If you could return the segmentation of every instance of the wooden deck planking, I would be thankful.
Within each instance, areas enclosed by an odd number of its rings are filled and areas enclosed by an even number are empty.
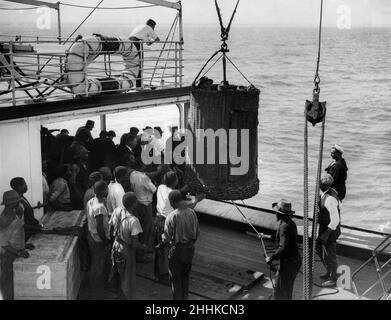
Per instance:
[[[169,286],[155,282],[155,281],[148,279],[144,277],[138,276],[136,282],[137,280],[136,287],[136,300],[172,300],[172,296],[171,289]],[[189,293],[189,299],[194,300],[206,300],[204,298],[192,293]]]
[[[230,282],[234,283],[243,287],[243,288],[247,288],[251,287],[258,278],[263,276],[263,274],[259,272],[251,270],[244,270],[239,268],[235,268],[234,264],[214,259],[210,259],[205,257],[204,255],[199,254],[194,257],[193,264],[193,268],[202,272],[206,274],[210,274],[217,277],[225,279]]]
[[[263,273],[255,268],[249,268],[249,265],[256,267],[258,263],[253,260],[251,264],[246,259],[246,255],[239,255],[238,247],[233,250],[227,252],[226,247],[227,240],[222,233],[214,241],[209,238],[215,236],[207,230],[201,233],[200,237],[196,244],[196,252],[193,263],[190,279],[190,292],[205,298],[221,300],[233,299],[240,290],[251,287],[263,278]],[[137,274],[141,277],[153,280],[153,263],[148,264],[138,264]],[[226,253],[220,254],[223,248]],[[252,251],[249,255],[254,255]]]
[[[203,224],[201,227],[201,236],[197,246],[197,250],[203,250],[206,254],[215,255],[221,258],[225,256],[228,261],[232,261],[236,264],[245,267],[257,269],[265,274],[265,280],[257,284],[247,292],[247,298],[253,299],[257,299],[261,296],[267,296],[270,291],[271,284],[267,280],[269,273],[269,267],[264,261],[259,248],[259,240],[242,233],[209,225]],[[364,268],[358,277],[356,282],[359,292],[361,292],[377,280],[377,276],[375,272],[375,267],[373,264]],[[340,266],[344,265],[349,266],[352,273],[365,261],[350,258],[343,256],[338,256],[338,262]],[[299,273],[295,283],[294,291],[293,295],[294,299],[302,299],[303,283],[302,274]],[[314,282],[320,285],[319,275],[323,274],[325,270],[318,257],[316,257],[314,276]],[[379,284],[368,297],[374,299],[378,298],[382,292]],[[313,295],[317,295],[322,290],[335,291],[331,289],[322,289],[315,286],[313,291]],[[265,245],[272,247],[273,243],[265,239]],[[353,287],[346,291],[354,294]],[[260,252],[258,255],[250,255],[255,252]],[[206,240],[214,243],[205,244]],[[386,278],[390,281],[391,276]],[[333,296],[324,296],[328,298]],[[335,295],[336,298],[340,295]],[[356,297],[354,295],[349,297]],[[245,247],[244,251],[241,250]]]
[[[189,298],[194,300],[205,299],[265,300],[272,298],[273,290],[269,277],[269,268],[259,250],[259,240],[244,233],[206,224],[201,224],[201,235],[196,244],[196,255],[191,273]],[[167,284],[163,284],[153,281],[153,263],[143,265],[138,263],[136,298],[144,300],[172,300],[171,288]],[[229,273],[234,272],[243,272],[243,270],[261,271],[264,275],[259,281],[255,281],[248,290],[238,285],[230,292],[235,275]],[[361,292],[375,282],[377,278],[373,264],[363,269],[357,282],[358,287]],[[323,296],[317,299],[356,299],[352,287],[348,290],[339,290],[337,294]],[[338,256],[339,265],[348,265],[353,273],[364,261]],[[299,273],[294,286],[293,299],[302,300],[303,276]],[[314,281],[320,285],[319,275],[324,273],[323,267],[318,258],[315,264]],[[314,287],[313,296],[322,293],[335,293],[335,289],[326,289]],[[376,299],[382,294],[379,285],[369,298]],[[265,244],[270,247],[274,245],[266,239]]]

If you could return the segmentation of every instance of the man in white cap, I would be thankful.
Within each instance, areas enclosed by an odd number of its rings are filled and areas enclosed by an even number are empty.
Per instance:
[[[272,204],[272,208],[276,211],[276,215],[279,225],[276,238],[279,246],[274,254],[266,258],[266,263],[271,264],[274,260],[279,260],[280,264],[274,292],[274,300],[292,300],[292,295],[294,283],[301,266],[301,258],[298,250],[297,235],[297,227],[291,216],[294,212],[291,207],[291,203],[284,199],[283,198],[280,202]]]
[[[340,202],[345,198],[346,192],[346,183],[348,167],[347,166],[345,160],[342,156],[344,152],[343,148],[336,144],[332,146],[330,155],[333,160],[330,165],[324,170],[333,177],[333,183],[331,187],[337,191]]]
[[[324,174],[321,178],[320,183],[321,195],[319,216],[318,217],[319,229],[316,247],[318,253],[327,271],[321,278],[326,281],[321,286],[328,287],[332,287],[336,285],[337,278],[337,269],[338,267],[336,249],[336,242],[341,233],[340,228],[340,203],[337,192],[331,187],[333,183],[333,177],[329,174]]]

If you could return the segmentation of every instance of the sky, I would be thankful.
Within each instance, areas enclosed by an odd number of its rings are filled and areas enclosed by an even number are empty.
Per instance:
[[[318,26],[320,0],[241,0],[235,18],[235,24],[242,25],[303,27],[301,26]],[[370,26],[384,26],[391,27],[391,0],[324,0],[324,26],[336,27],[343,17],[349,17],[351,27]],[[132,10],[97,10],[90,18],[93,22],[104,23],[128,22],[132,25],[144,22],[146,17],[150,17],[162,24],[168,24],[172,22],[175,15],[174,10],[164,8],[152,7],[152,8]],[[214,25],[218,23],[215,7],[214,0],[182,0],[184,25]],[[35,10],[28,10],[6,11],[0,10],[0,21],[12,23],[21,23],[19,17],[23,16],[23,21],[28,24],[37,17]],[[74,8],[62,6],[62,23],[75,23],[81,21],[91,10]],[[135,0],[104,0],[101,6],[106,7],[137,6],[146,4]],[[228,21],[237,0],[221,0],[217,2],[221,7],[224,21]],[[100,0],[62,0],[63,3],[88,5],[94,7]],[[21,4],[15,4],[0,0],[0,7],[24,8],[28,6]],[[50,2],[57,2],[57,0],[46,0]]]

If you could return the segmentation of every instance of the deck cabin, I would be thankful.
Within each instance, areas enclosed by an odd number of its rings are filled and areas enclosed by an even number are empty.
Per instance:
[[[176,105],[178,109],[178,122],[182,127],[185,121],[186,106],[189,102],[189,88],[183,85],[183,35],[181,2],[155,1],[150,0],[145,2],[167,7],[176,11],[176,17],[170,32],[164,41],[155,42],[152,46],[143,45],[142,56],[139,60],[140,84],[136,87],[135,83],[125,89],[122,84],[129,81],[120,77],[126,68],[123,55],[113,51],[110,45],[132,46],[132,41],[124,39],[112,38],[105,40],[108,50],[85,51],[81,66],[84,82],[73,83],[69,81],[71,71],[67,70],[70,49],[74,43],[79,42],[87,49],[90,43],[103,42],[92,38],[88,40],[73,38],[66,39],[61,37],[61,23],[58,27],[58,37],[0,36],[0,180],[6,181],[15,176],[24,176],[29,187],[27,197],[33,203],[42,202],[41,126],[62,121],[100,116],[100,129],[106,129],[106,115],[145,108],[151,108],[166,105]],[[59,13],[59,4],[46,4],[42,2],[24,0],[15,2],[33,5],[47,5]],[[100,92],[90,92],[89,86],[100,78]],[[85,92],[74,92],[73,88],[84,84]],[[0,189],[1,194],[9,185],[1,184]],[[133,45],[130,51],[136,51]],[[95,60],[90,58],[96,54]]]

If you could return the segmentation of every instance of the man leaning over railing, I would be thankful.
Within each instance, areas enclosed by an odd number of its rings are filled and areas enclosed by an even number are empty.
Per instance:
[[[148,19],[146,24],[140,25],[134,28],[132,32],[130,33],[129,38],[130,41],[134,41],[134,44],[137,49],[139,53],[139,57],[140,61],[139,66],[139,72],[136,81],[136,87],[141,87],[141,60],[143,59],[142,44],[144,41],[149,46],[155,41],[160,41],[160,39],[157,35],[155,31],[156,22],[152,19]]]

